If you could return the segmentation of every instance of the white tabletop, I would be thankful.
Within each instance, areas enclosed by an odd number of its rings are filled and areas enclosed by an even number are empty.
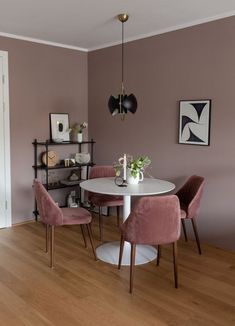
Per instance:
[[[160,194],[166,193],[174,189],[175,185],[170,182],[158,179],[148,178],[144,178],[144,180],[137,185],[132,185],[128,184],[127,187],[120,187],[115,184],[113,176],[112,178],[96,178],[87,180],[80,183],[80,187],[88,191],[97,193],[113,195],[132,196],[142,196]]]

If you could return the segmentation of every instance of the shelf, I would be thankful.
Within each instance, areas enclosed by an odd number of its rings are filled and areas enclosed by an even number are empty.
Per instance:
[[[86,177],[83,178],[88,179],[90,167],[94,166],[93,160],[93,156],[94,144],[96,143],[93,139],[81,142],[75,141],[69,141],[58,143],[54,142],[49,139],[44,141],[39,141],[36,139],[32,142],[34,149],[34,164],[32,167],[34,170],[34,178],[36,179],[38,176],[38,171],[46,171],[42,174],[45,174],[46,179],[44,180],[45,184],[43,185],[48,191],[52,191],[57,189],[70,188],[74,189],[74,190],[78,191],[78,195],[79,203],[81,200],[81,191],[80,184],[84,179],[80,179],[82,172],[86,172]],[[69,145],[73,145],[77,146],[77,152],[81,153],[84,145],[88,145],[84,147],[85,148],[89,148],[90,156],[91,154],[90,162],[81,164],[77,163],[73,165],[67,166],[64,165],[65,160],[60,160],[58,164],[52,167],[47,166],[39,161],[39,154],[46,152],[47,155],[51,146],[67,146]],[[48,183],[50,175],[50,171],[55,170],[63,170],[68,168],[68,172],[75,169],[79,179],[76,184],[64,184],[60,182],[64,180],[57,181],[59,182],[52,185]],[[35,200],[35,205],[34,214],[37,222],[37,215],[38,217],[37,204]],[[88,167],[84,170],[83,167]],[[59,178],[62,179],[62,177]]]
[[[78,187],[81,182],[85,181],[85,179],[81,179],[78,184],[68,185],[63,184],[59,183],[55,185],[51,186],[48,185],[48,189],[46,184],[43,184],[43,186],[48,190],[53,190],[65,188]]]
[[[44,142],[39,142],[35,141],[31,143],[34,145],[45,145],[43,146],[48,145],[52,146],[61,145],[74,145],[89,144],[93,144],[96,142],[92,140],[88,141],[78,142],[71,141],[58,143],[50,141],[49,139],[48,141]]]
[[[84,166],[94,166],[95,164],[91,162],[90,163],[78,164],[71,166],[66,166],[59,164],[61,165],[56,165],[53,167],[48,167],[45,165],[40,165],[34,166],[36,165],[31,166],[35,169],[47,170],[64,169],[80,168]]]

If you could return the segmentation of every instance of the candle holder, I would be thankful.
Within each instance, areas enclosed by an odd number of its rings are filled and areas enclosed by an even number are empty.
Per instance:
[[[124,153],[123,157],[119,158],[118,162],[120,162],[118,163],[122,166],[123,172],[123,179],[126,183],[127,175],[127,155],[125,154]]]

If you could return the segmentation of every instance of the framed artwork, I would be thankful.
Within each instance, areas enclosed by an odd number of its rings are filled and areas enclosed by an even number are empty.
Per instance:
[[[187,144],[208,146],[210,143],[210,124],[211,104],[211,100],[194,100],[190,101],[186,100],[182,100],[180,103],[179,129],[179,143],[183,144]]]
[[[68,130],[69,128],[69,115],[66,113],[50,113],[50,133],[51,141],[58,142],[66,141],[70,141],[70,138]]]

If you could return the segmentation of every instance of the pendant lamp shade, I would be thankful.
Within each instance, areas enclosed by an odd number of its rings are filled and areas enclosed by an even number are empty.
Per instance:
[[[126,95],[120,95],[120,93],[116,99],[114,96],[110,96],[108,104],[110,112],[113,116],[117,114],[126,114],[129,112],[128,111],[134,114],[136,112],[137,108],[137,100],[134,94]]]
[[[125,94],[124,81],[124,21],[125,23],[128,19],[130,17],[126,14],[121,14],[117,16],[119,20],[122,24],[122,73],[121,90],[121,94],[118,94],[115,98],[112,94],[110,97],[108,103],[109,110],[113,117],[114,116],[120,114],[121,114],[122,118],[124,118],[125,114],[129,113],[127,112],[135,113],[137,109],[137,100],[134,94],[131,93],[130,95]]]

